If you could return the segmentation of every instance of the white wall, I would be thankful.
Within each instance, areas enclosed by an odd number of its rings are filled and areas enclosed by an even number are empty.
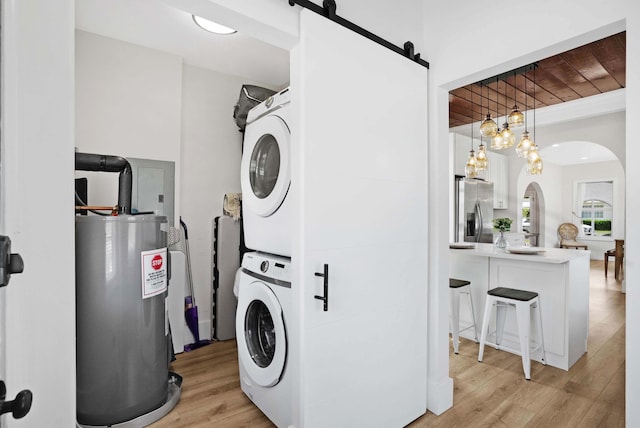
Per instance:
[[[248,82],[241,77],[223,74],[191,66],[185,66],[183,70],[182,125],[182,183],[180,189],[182,195],[181,214],[189,229],[189,243],[192,265],[194,289],[199,316],[200,334],[202,339],[211,337],[212,243],[212,222],[215,217],[222,215],[223,198],[226,193],[240,192],[240,164],[242,149],[242,135],[239,131],[232,116],[234,106],[237,101],[242,83],[249,83],[267,86],[256,82]]]
[[[541,150],[554,144],[570,141],[586,141],[598,144],[609,149],[621,162],[624,167],[626,157],[625,112],[619,112],[600,116],[570,121],[559,124],[545,126],[536,128],[536,142]]]
[[[572,120],[559,124],[543,126],[536,129],[536,143],[539,147],[543,159],[544,167],[543,175],[547,173],[547,168],[551,163],[545,160],[545,149],[549,150],[552,144],[560,144],[570,141],[585,141],[601,145],[614,153],[624,166],[625,154],[625,112],[619,112],[586,119]],[[516,156],[515,149],[501,150],[500,153],[507,155],[509,164],[509,183],[517,183],[526,165],[526,161]],[[503,212],[507,216],[513,218],[521,218],[521,213],[519,208],[524,193],[515,191],[515,186],[511,185],[509,193],[509,208]],[[563,218],[571,215],[570,211],[561,213]],[[553,245],[557,240],[548,241],[548,245]]]
[[[448,125],[448,91],[453,89],[604,37],[627,29],[627,105],[626,114],[628,118],[640,117],[640,58],[632,54],[640,49],[640,13],[635,2],[628,0],[612,0],[605,9],[597,0],[556,2],[549,0],[537,2],[534,7],[529,3],[515,3],[510,5],[510,13],[530,23],[545,22],[545,31],[520,32],[518,39],[505,39],[503,27],[498,26],[478,25],[479,22],[488,22],[494,19],[494,12],[478,2],[466,0],[457,3],[455,8],[439,8],[437,14],[425,4],[424,23],[426,49],[422,56],[438,66],[433,68],[430,77],[430,151],[431,184],[430,192],[436,208],[431,218],[437,219],[435,229],[446,231],[448,218],[446,211],[449,205],[446,189],[437,188],[436,184],[447,179],[447,151],[440,142],[447,141]],[[640,398],[640,368],[629,363],[626,378],[627,425],[632,426],[640,424],[640,408],[634,405]],[[636,327],[640,322],[640,311],[627,311],[627,357],[630,362],[640,350],[640,330]],[[633,212],[640,207],[640,201],[629,196],[638,193],[640,171],[627,170],[626,174],[627,190],[627,211]],[[627,245],[626,279],[628,284],[637,283],[636,277],[640,272],[640,267],[632,260],[639,260],[640,244]],[[439,305],[446,308],[446,269],[441,269],[431,282],[440,284]],[[436,265],[447,266],[446,237],[432,244],[441,255]],[[640,242],[640,230],[629,227],[631,219],[627,218],[627,243]],[[631,159],[639,155],[640,150],[631,138],[627,138],[626,156]],[[636,121],[626,120],[626,136],[638,135],[640,126]],[[632,303],[638,300],[638,291],[633,287],[627,287],[627,299]],[[497,40],[501,40],[500,49],[480,50],[484,40],[489,45]],[[431,318],[445,326],[446,318],[433,312]],[[443,346],[447,343],[443,332],[440,342]]]
[[[536,142],[539,146],[543,158],[544,166],[543,176],[548,175],[551,162],[545,162],[544,151],[551,149],[552,144],[560,144],[570,141],[586,141],[598,144],[608,149],[616,155],[620,161],[616,162],[610,175],[619,177],[617,191],[621,192],[620,197],[616,198],[615,217],[621,221],[625,222],[624,183],[624,172],[622,168],[625,161],[625,112],[618,112],[595,117],[569,121],[563,123],[540,127],[536,129]],[[545,246],[558,246],[557,227],[561,222],[572,222],[576,219],[570,213],[576,209],[571,205],[573,200],[572,181],[577,179],[576,174],[582,179],[599,178],[603,176],[599,171],[599,166],[593,166],[593,174],[589,174],[592,167],[588,166],[563,166],[561,199],[563,203],[562,207],[548,206],[545,229]],[[510,192],[509,203],[509,215],[520,221],[521,217],[520,209],[527,183],[539,179],[528,177],[525,171],[526,164],[524,160],[517,158],[514,150],[504,153],[509,154],[510,169],[509,174],[510,183],[518,182],[518,192]],[[555,193],[560,191],[556,183],[545,190],[545,196],[555,197]],[[624,235],[624,223],[619,223],[615,228]],[[593,249],[592,259],[599,252],[600,246],[596,245]],[[546,194],[547,191],[552,192],[552,196]],[[524,187],[521,186],[521,180],[524,180]],[[548,213],[552,213],[556,217],[551,217]]]
[[[76,132],[75,146],[81,152],[176,162],[176,189],[180,188],[181,166],[180,160],[182,71],[181,57],[77,30],[76,35]],[[118,173],[103,173],[77,172],[77,176],[89,177],[88,203],[92,205],[116,205]],[[176,197],[176,219],[180,212],[180,193]]]
[[[576,165],[563,168],[562,194],[563,214],[568,212],[570,216],[564,215],[563,222],[574,222],[578,220],[569,213],[576,208],[573,205],[576,181],[608,181],[613,180],[614,184],[613,193],[613,213],[612,236],[607,238],[592,238],[586,237],[578,239],[588,244],[592,260],[603,260],[605,251],[615,247],[614,239],[625,239],[625,214],[626,210],[625,191],[625,176],[623,168],[619,161],[610,161],[608,162],[601,162],[585,165]]]

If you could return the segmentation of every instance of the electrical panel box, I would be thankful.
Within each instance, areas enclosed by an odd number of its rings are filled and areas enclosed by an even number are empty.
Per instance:
[[[169,226],[174,224],[175,201],[175,163],[171,161],[162,161],[146,159],[132,158],[126,157],[132,168],[133,185],[132,188],[132,208],[133,212],[145,212],[150,211],[157,215],[162,215],[167,217]]]

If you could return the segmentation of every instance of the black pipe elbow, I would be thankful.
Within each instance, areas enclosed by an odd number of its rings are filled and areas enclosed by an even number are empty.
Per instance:
[[[119,172],[118,206],[120,214],[131,214],[132,196],[132,170],[128,161],[124,157],[116,156],[75,152],[75,170],[79,170],[97,172]]]

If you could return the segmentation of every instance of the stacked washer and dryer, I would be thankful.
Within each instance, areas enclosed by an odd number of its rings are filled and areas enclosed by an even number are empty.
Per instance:
[[[291,323],[292,296],[291,291],[291,202],[287,198],[291,180],[290,153],[291,136],[288,123],[290,107],[289,88],[275,94],[248,112],[243,145],[243,152],[241,164],[241,182],[245,246],[254,251],[245,254],[236,279],[238,302],[236,313],[236,333],[241,387],[244,392],[277,427],[288,427],[292,421],[292,379],[287,367],[288,360],[287,325]]]

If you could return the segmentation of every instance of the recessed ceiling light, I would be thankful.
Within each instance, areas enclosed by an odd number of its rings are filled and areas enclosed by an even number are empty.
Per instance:
[[[551,148],[552,147],[558,147],[561,145],[559,144],[555,143],[557,144],[552,144]]]
[[[194,15],[192,15],[193,20],[198,26],[206,31],[211,32],[217,34],[226,35],[236,33],[236,30],[230,28],[219,24],[204,18]]]
[[[590,158],[588,156],[584,156],[579,159],[583,160],[587,160]]]

